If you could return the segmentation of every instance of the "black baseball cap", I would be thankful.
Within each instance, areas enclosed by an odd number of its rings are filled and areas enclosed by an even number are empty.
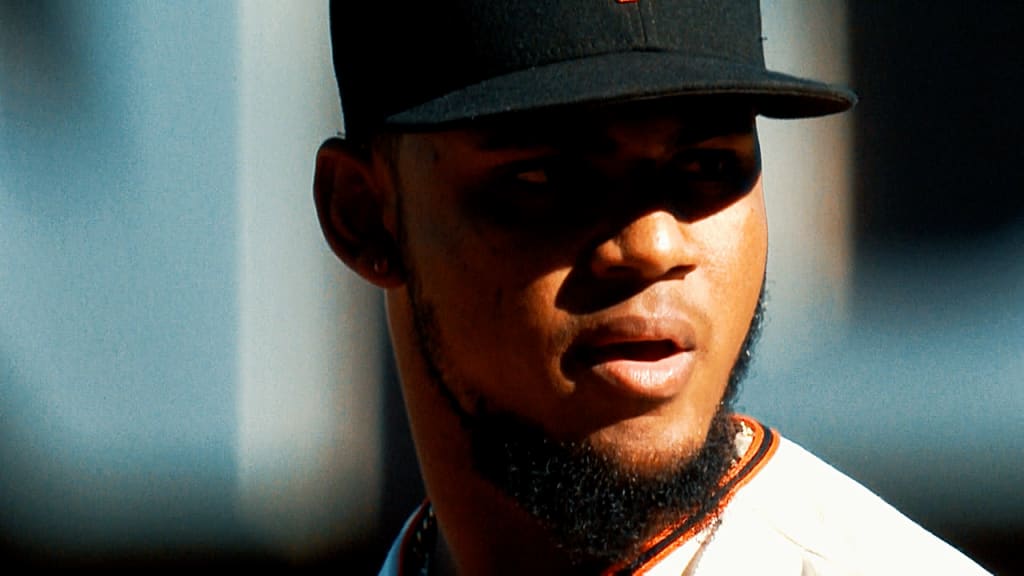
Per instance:
[[[748,100],[755,113],[776,118],[817,117],[850,109],[857,97],[847,88],[767,70],[764,63],[759,0],[332,0],[330,8],[334,62],[348,139],[361,139],[378,130],[427,130],[454,123],[501,114],[544,110],[570,105],[612,103],[646,99],[726,95]]]

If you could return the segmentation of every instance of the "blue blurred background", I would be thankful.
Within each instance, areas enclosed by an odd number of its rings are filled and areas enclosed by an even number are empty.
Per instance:
[[[337,264],[320,239],[311,202],[312,161],[318,144],[342,129],[329,57],[325,1],[277,3],[254,0],[154,2],[0,0],[0,545],[7,560],[48,566],[331,566],[371,574],[406,513],[422,496],[387,346],[379,295]],[[739,405],[871,487],[916,519],[1000,571],[1024,569],[1018,554],[1024,532],[1024,450],[1024,204],[1019,104],[1022,4],[933,1],[926,14],[909,3],[763,1],[767,59],[773,68],[853,84],[863,99],[853,114],[820,120],[760,123],[771,226],[768,327]]]

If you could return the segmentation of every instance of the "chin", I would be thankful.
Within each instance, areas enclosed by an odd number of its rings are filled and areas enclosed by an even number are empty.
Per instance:
[[[476,414],[469,420],[474,466],[479,475],[501,490],[549,531],[554,541],[574,558],[614,562],[631,554],[638,544],[665,527],[665,518],[676,518],[703,507],[735,458],[734,429],[723,406],[710,421],[709,429],[690,433],[652,416],[634,418],[614,424],[574,441],[560,441],[514,415],[498,413]]]
[[[655,476],[663,471],[687,464],[694,459],[703,447],[710,423],[698,429],[674,426],[655,418],[643,416],[618,423],[596,432],[585,440],[596,454],[600,454],[626,471],[646,476]]]

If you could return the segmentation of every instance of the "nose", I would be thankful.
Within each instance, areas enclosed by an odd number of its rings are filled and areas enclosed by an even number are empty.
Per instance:
[[[652,281],[684,276],[697,265],[697,249],[689,231],[690,224],[680,221],[670,212],[663,210],[652,210],[633,219],[593,250],[591,260],[591,270],[596,277],[608,279]]]

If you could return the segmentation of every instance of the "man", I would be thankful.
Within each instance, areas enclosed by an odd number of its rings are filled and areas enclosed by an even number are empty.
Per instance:
[[[856,98],[845,89],[764,70],[757,0],[466,0],[459,2],[336,2],[331,6],[334,55],[346,124],[345,138],[326,141],[317,158],[315,193],[321,223],[332,249],[352,269],[385,291],[391,333],[428,499],[409,522],[388,557],[383,574],[723,574],[974,573],[982,570],[850,480],[754,420],[733,414],[731,403],[756,339],[763,299],[767,234],[755,116],[810,117],[846,110]]]

